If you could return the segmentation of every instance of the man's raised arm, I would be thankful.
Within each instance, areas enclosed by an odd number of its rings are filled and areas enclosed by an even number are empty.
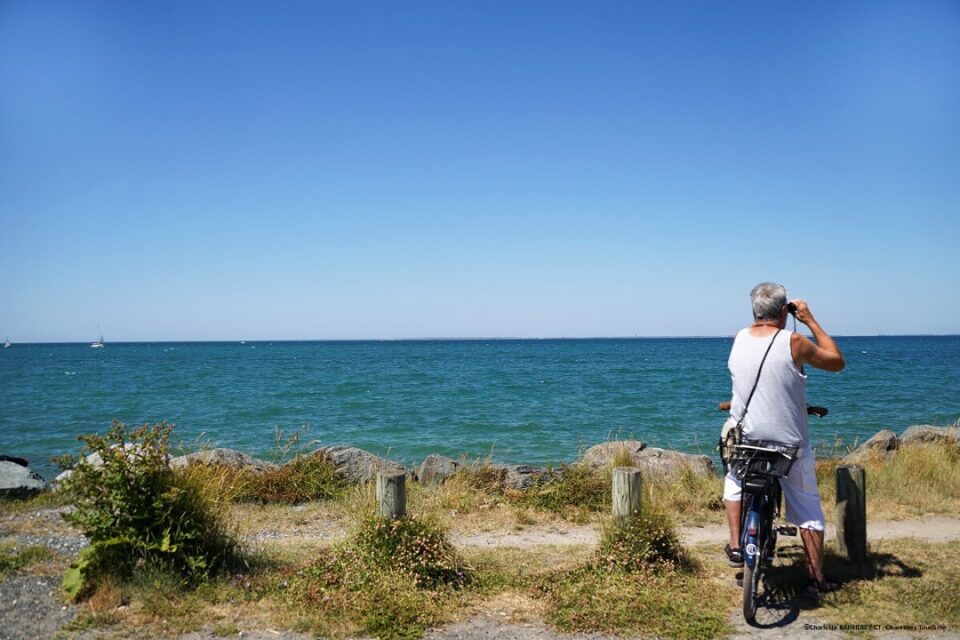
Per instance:
[[[816,320],[805,301],[799,299],[792,301],[796,306],[795,317],[810,329],[816,340],[816,344],[804,336],[794,333],[791,347],[795,362],[799,365],[807,364],[820,369],[835,372],[841,371],[845,366],[845,362],[841,353],[835,342],[830,335],[826,333]]]

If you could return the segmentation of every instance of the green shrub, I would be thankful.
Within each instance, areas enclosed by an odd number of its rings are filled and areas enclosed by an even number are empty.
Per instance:
[[[64,483],[63,490],[76,509],[64,515],[90,539],[91,545],[83,550],[64,578],[64,589],[74,598],[84,595],[105,575],[127,579],[136,567],[148,566],[173,573],[194,584],[240,560],[238,544],[226,525],[220,506],[194,476],[174,473],[168,466],[168,443],[172,426],[164,423],[132,429],[115,420],[106,435],[86,435],[79,438],[84,444],[81,455],[98,454],[103,465],[92,464],[83,457],[66,461],[73,473]]]

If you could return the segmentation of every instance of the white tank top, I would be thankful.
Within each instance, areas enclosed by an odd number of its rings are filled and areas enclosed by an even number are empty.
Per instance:
[[[766,440],[805,447],[809,444],[808,437],[805,384],[807,376],[795,366],[791,350],[792,332],[784,330],[778,333],[765,362],[744,422],[744,437]],[[764,354],[771,341],[771,336],[753,337],[748,327],[737,334],[728,361],[728,366],[732,379],[732,397],[730,415],[738,420],[743,414],[744,406],[751,393]]]

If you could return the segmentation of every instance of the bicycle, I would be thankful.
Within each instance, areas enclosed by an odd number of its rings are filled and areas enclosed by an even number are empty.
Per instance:
[[[797,527],[775,524],[781,515],[782,491],[778,480],[788,474],[797,456],[798,447],[770,441],[745,439],[739,444],[735,445],[731,463],[742,486],[741,498],[740,547],[743,553],[743,614],[746,622],[754,622],[759,605],[770,597],[771,591],[766,574],[774,559],[778,534],[797,536]],[[807,407],[808,414],[822,417],[826,415],[827,409],[820,407]]]

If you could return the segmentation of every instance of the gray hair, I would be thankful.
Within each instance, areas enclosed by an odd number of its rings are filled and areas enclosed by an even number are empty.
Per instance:
[[[777,319],[782,308],[787,302],[787,296],[785,288],[780,284],[768,282],[757,284],[751,291],[751,297],[754,320],[773,320]]]

